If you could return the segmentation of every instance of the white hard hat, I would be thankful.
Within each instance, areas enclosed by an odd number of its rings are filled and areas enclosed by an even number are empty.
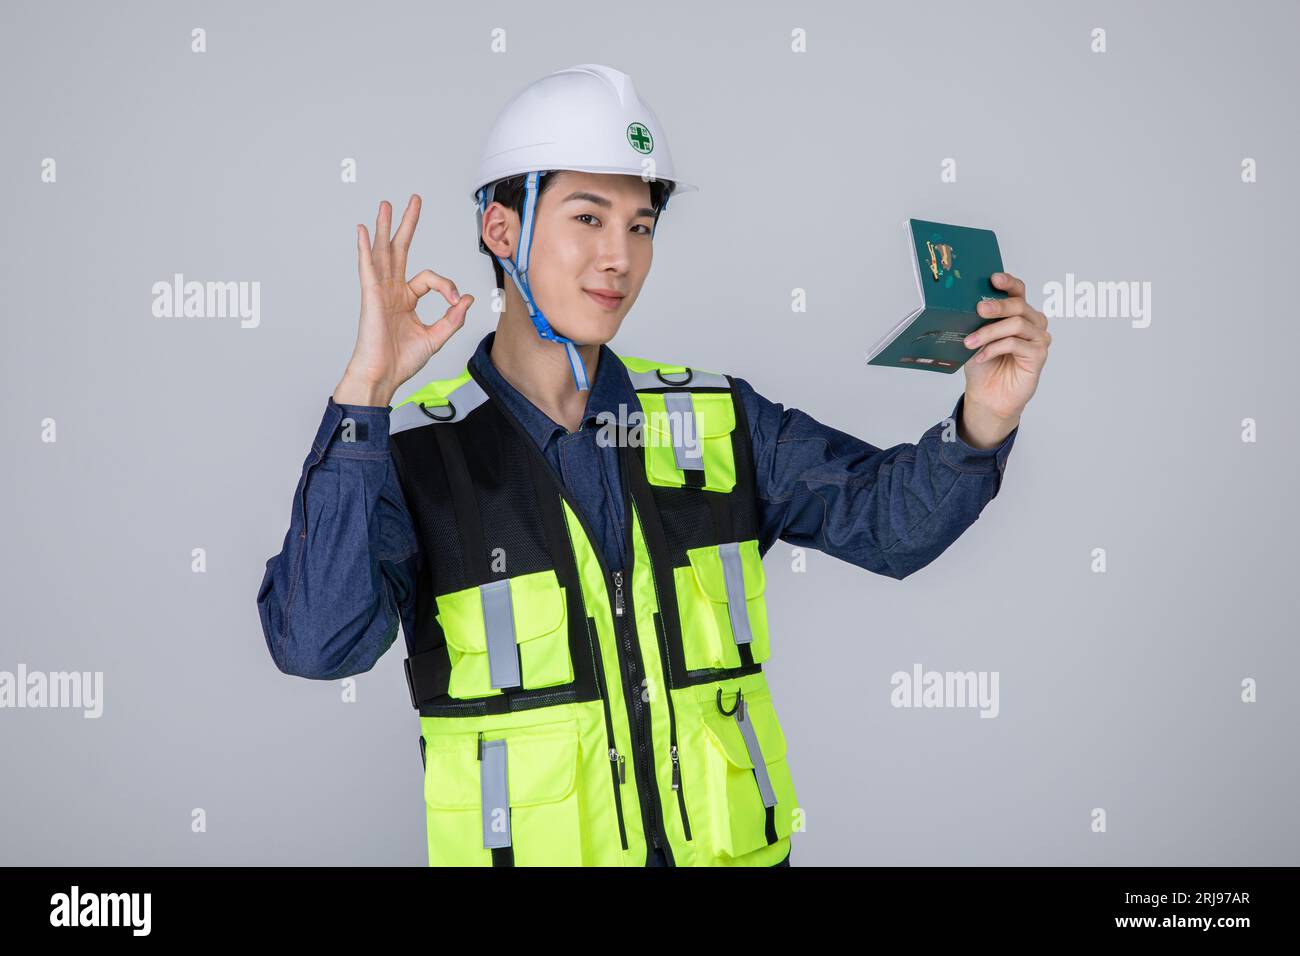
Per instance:
[[[555,333],[535,302],[527,279],[540,174],[556,170],[635,175],[647,180],[672,183],[658,204],[652,236],[671,195],[699,188],[678,180],[665,133],[652,109],[639,98],[628,74],[600,64],[584,64],[560,70],[532,83],[508,102],[498,115],[485,140],[472,193],[475,202],[480,250],[496,259],[517,286],[540,338],[564,344],[578,390],[589,388],[581,358],[572,341]],[[482,242],[483,214],[491,203],[498,181],[526,173],[526,191],[517,258],[504,260],[492,254]]]
[[[584,64],[559,70],[531,84],[509,101],[498,115],[485,140],[472,192],[475,198],[483,186],[531,171],[567,170],[635,175],[675,183],[674,194],[699,188],[678,180],[666,134],[653,110],[636,93],[631,77],[617,69],[597,64]]]

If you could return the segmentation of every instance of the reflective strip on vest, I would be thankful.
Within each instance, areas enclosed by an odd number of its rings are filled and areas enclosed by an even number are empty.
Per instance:
[[[634,388],[638,390],[667,387],[707,387],[730,388],[726,375],[690,369],[683,372],[663,372],[663,378],[659,374],[661,370],[654,370],[643,372],[634,372],[629,370],[628,374]]]
[[[690,392],[672,392],[664,394],[664,398],[675,459],[676,468],[684,470],[704,471],[703,452],[699,437],[692,396]],[[687,444],[687,436],[692,440]]]
[[[483,831],[483,843],[485,850],[511,846],[507,767],[507,741],[503,739],[480,742],[481,780],[481,800]]]
[[[491,687],[495,689],[518,687],[521,683],[520,669],[509,579],[479,585],[486,633],[486,643]]]
[[[764,807],[776,806],[777,800],[754,728],[748,717],[747,710],[742,697],[737,703],[735,718],[740,729],[752,764]]]
[[[718,549],[722,564],[731,625],[735,644],[749,644],[753,639],[746,600],[743,575],[743,566],[738,542],[719,544]]]
[[[418,402],[404,402],[390,413],[389,428],[390,435],[406,430],[427,425],[461,421],[477,407],[487,401],[487,396],[476,380],[471,378],[447,395],[447,405],[426,405],[423,409]]]

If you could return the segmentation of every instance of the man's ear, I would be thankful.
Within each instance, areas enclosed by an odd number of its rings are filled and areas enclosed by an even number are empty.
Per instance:
[[[504,260],[512,259],[521,226],[518,215],[511,209],[498,202],[493,201],[484,213],[482,241],[495,256]]]

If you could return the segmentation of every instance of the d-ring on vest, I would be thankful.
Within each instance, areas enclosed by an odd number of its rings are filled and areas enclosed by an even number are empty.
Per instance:
[[[763,567],[758,547],[753,454],[742,402],[729,375],[622,357],[636,389],[641,414],[602,426],[617,444],[624,485],[627,551],[622,568],[607,567],[591,530],[536,444],[472,370],[422,388],[392,410],[390,449],[423,553],[406,667],[412,702],[420,715],[430,865],[645,865],[650,847],[660,845],[670,863],[683,866],[770,866],[784,859],[802,817],[786,760],[786,745],[762,668],[770,653]]]

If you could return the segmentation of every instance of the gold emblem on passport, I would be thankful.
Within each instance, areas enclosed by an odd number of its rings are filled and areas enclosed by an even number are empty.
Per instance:
[[[935,281],[939,281],[942,275],[952,270],[952,266],[955,255],[953,248],[947,243],[937,243],[927,240],[930,268]]]

